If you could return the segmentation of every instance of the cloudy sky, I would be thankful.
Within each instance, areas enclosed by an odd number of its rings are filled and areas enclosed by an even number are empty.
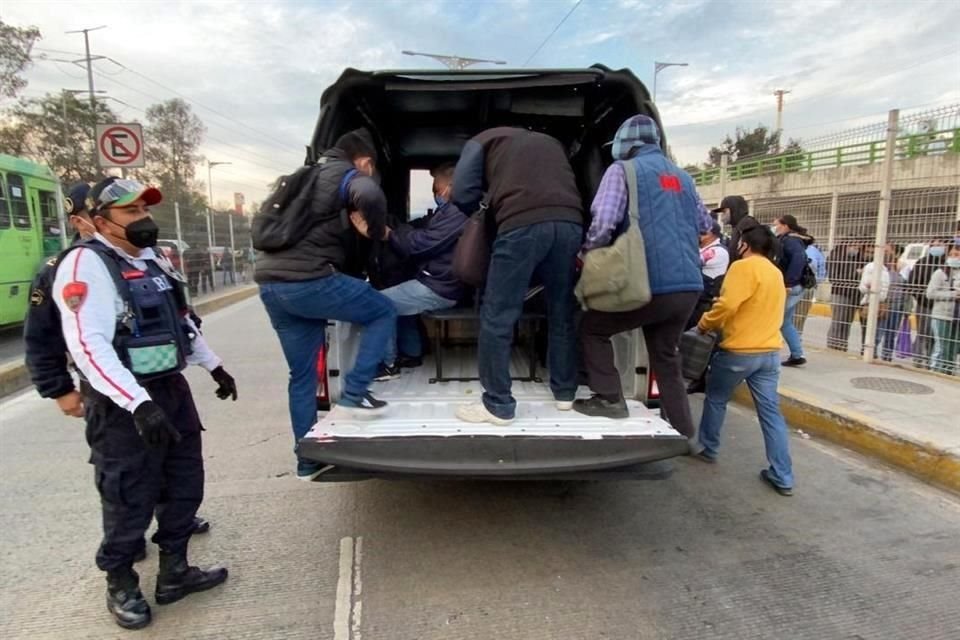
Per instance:
[[[212,160],[234,163],[214,170],[215,201],[232,201],[233,191],[245,192],[248,202],[264,198],[267,182],[299,165],[316,118],[320,93],[348,66],[364,69],[439,67],[432,60],[401,55],[403,49],[507,60],[511,67],[581,67],[600,62],[612,68],[629,67],[651,87],[654,60],[688,62],[689,66],[660,72],[657,99],[673,149],[682,163],[703,161],[709,148],[739,125],[774,124],[774,89],[788,89],[784,121],[785,136],[804,139],[884,119],[888,108],[924,108],[960,102],[960,48],[955,27],[960,23],[960,3],[947,1],[771,0],[543,0],[402,1],[397,0],[282,2],[190,0],[108,2],[0,0],[0,16],[7,23],[38,26],[43,34],[37,53],[66,60],[83,54],[83,36],[64,31],[108,25],[91,34],[92,53],[115,59],[123,68],[105,60],[96,62],[96,86],[129,105],[112,104],[124,118],[139,119],[148,104],[179,95],[188,99],[209,130],[202,152]],[[84,71],[65,62],[38,61],[28,73],[27,96],[87,86]]]

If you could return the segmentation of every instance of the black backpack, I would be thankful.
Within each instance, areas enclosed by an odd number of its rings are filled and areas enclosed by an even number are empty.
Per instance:
[[[804,289],[814,289],[817,285],[817,279],[809,258],[808,258],[803,270],[800,283]]]
[[[325,158],[321,158],[320,163],[301,167],[291,174],[278,179],[276,188],[265,201],[251,222],[251,235],[253,247],[257,250],[267,252],[278,252],[293,246],[306,235],[316,222],[339,215],[339,207],[335,207],[329,212],[320,212],[322,217],[318,220],[314,213],[314,190],[319,175],[322,170]],[[340,184],[340,202],[345,201],[345,186],[357,172],[354,168],[346,173]]]

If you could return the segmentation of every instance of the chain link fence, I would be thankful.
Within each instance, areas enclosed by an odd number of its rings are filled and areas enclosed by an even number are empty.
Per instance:
[[[951,375],[960,374],[960,267],[949,266],[960,259],[960,171],[940,178],[938,185],[930,185],[928,180],[901,174],[885,185],[881,181],[857,184],[855,192],[847,192],[851,185],[826,185],[822,194],[780,192],[775,196],[759,193],[742,193],[750,202],[753,216],[762,223],[771,225],[784,215],[792,214],[807,231],[826,260],[815,289],[806,291],[792,318],[802,337],[805,348],[824,349],[861,355],[868,361],[879,360]],[[889,187],[890,199],[883,229],[878,230],[884,187]],[[876,327],[872,350],[868,348],[867,329],[872,319]],[[881,263],[875,263],[875,249],[880,238],[883,247]],[[877,299],[871,314],[871,296]],[[874,272],[880,270],[880,278],[875,281]]]

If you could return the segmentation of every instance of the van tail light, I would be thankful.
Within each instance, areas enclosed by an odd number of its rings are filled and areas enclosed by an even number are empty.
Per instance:
[[[650,369],[647,377],[648,381],[647,398],[650,400],[660,399],[660,392],[655,373]]]
[[[329,411],[330,407],[330,402],[328,380],[327,357],[327,347],[325,342],[321,347],[318,353],[317,364],[317,375],[318,383],[316,396],[318,411]]]

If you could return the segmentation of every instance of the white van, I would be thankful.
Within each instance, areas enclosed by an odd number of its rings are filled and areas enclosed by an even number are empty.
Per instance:
[[[298,455],[330,465],[317,481],[396,476],[514,478],[629,477],[665,477],[671,467],[661,461],[688,453],[688,441],[645,404],[657,391],[650,373],[640,331],[615,336],[616,359],[630,407],[629,420],[594,418],[557,410],[543,371],[529,370],[535,353],[518,343],[513,360],[513,392],[518,402],[517,419],[507,427],[460,422],[453,414],[459,404],[477,400],[483,392],[477,379],[475,312],[469,309],[450,312],[454,315],[434,321],[435,351],[442,351],[442,372],[435,362],[404,372],[400,379],[375,385],[374,394],[390,403],[387,415],[365,421],[346,417],[336,407],[341,381],[354,362],[359,329],[345,322],[328,327],[328,349],[319,365],[322,410],[332,406],[299,444]],[[629,71],[596,66],[586,69],[560,70],[395,71],[365,72],[349,69],[322,95],[320,115],[306,160],[313,161],[344,132],[363,126],[371,130],[380,147],[379,174],[389,203],[409,202],[411,171],[425,169],[457,158],[464,143],[479,131],[502,125],[526,127],[553,135],[566,146],[587,208],[611,159],[603,146],[627,117],[642,112],[660,121],[645,86]],[[444,346],[441,325],[453,326],[463,346]],[[536,328],[521,327],[519,343],[532,338]]]

